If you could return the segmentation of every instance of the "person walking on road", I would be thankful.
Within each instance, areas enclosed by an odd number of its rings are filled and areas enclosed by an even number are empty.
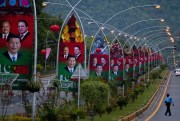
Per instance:
[[[170,117],[171,116],[171,112],[170,108],[171,104],[171,102],[174,107],[174,103],[172,98],[169,93],[168,95],[167,93],[167,98],[165,99],[165,103],[167,108],[165,114],[166,116],[168,112]]]

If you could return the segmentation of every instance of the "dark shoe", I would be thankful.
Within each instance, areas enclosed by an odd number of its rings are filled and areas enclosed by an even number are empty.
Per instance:
[[[167,116],[167,114],[163,114],[166,116]]]
[[[167,116],[172,116],[170,115],[169,115]]]

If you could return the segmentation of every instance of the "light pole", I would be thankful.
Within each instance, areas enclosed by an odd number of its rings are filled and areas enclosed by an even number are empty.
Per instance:
[[[160,18],[158,19],[153,19],[141,20],[133,23],[123,29],[122,32],[123,32],[130,27],[136,24],[148,21],[157,21],[164,22],[164,19]],[[125,42],[123,48],[126,44],[126,42]]]
[[[160,7],[160,5],[156,5],[158,4],[154,5],[148,5],[136,6],[127,8],[118,12],[112,16],[106,21],[104,23],[102,26],[102,27],[108,22],[118,15],[126,11],[131,10],[136,8],[140,8],[153,7],[159,9]],[[100,30],[100,28],[95,35],[96,37],[97,35]]]
[[[150,27],[147,27],[142,29],[138,31],[131,35],[134,36],[143,31],[145,31],[149,29],[162,28],[168,28],[168,26],[154,26]],[[136,41],[139,41],[139,39],[137,40],[135,40],[132,45],[132,46],[135,45]],[[146,33],[145,32],[145,34],[146,34]],[[139,38],[139,37],[138,36],[138,38]],[[131,46],[131,48],[132,48],[132,47]]]
[[[35,40],[34,55],[34,68],[33,72],[34,76],[34,81],[38,81],[36,80],[37,76],[36,74],[37,74],[36,70],[37,66],[37,18],[36,9],[36,5],[35,0],[33,0],[34,14],[34,25],[35,29],[34,27],[35,35]],[[32,110],[32,121],[36,120],[35,119],[35,115],[36,109],[35,110],[36,100],[36,95],[34,91],[33,95]]]

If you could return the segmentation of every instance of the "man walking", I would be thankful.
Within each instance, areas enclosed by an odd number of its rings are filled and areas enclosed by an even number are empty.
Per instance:
[[[171,116],[171,112],[170,108],[171,104],[171,102],[174,107],[174,103],[170,95],[171,94],[167,94],[167,98],[165,99],[165,103],[167,108],[165,114],[166,116],[168,112],[169,114],[169,116]]]

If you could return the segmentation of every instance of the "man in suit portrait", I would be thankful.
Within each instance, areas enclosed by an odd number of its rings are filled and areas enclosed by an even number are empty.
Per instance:
[[[63,49],[63,55],[62,55],[64,59],[68,59],[67,58],[69,54],[69,47],[68,46],[64,46]]]
[[[75,46],[74,49],[74,55],[77,61],[78,60],[80,60],[78,59],[82,56],[81,52],[81,48],[79,46]]]
[[[27,21],[23,20],[19,20],[18,22],[18,26],[19,36],[22,42],[23,41],[30,35],[30,32],[28,30],[28,25]]]
[[[30,33],[29,29],[28,22],[24,20],[19,20],[18,23],[18,27],[19,35],[21,42],[21,46],[24,48],[33,48],[34,39],[33,38],[33,34]],[[32,26],[31,27],[32,29]]]
[[[12,62],[16,62],[19,58],[21,58],[22,55],[21,54],[19,51],[19,50],[21,46],[21,44],[19,36],[15,35],[11,35],[7,40],[7,51],[4,52],[3,55]]]
[[[0,38],[3,39],[7,40],[10,35],[11,37],[12,33],[10,33],[10,22],[6,20],[5,20],[1,22],[1,25],[2,33],[0,33]]]
[[[93,59],[92,66],[95,67],[96,67],[96,66],[98,62],[97,57],[94,57]]]
[[[103,56],[101,59],[101,63],[103,67],[104,66],[106,65],[106,60]]]
[[[72,75],[73,74],[75,70],[75,66],[76,62],[75,56],[69,55],[67,58],[67,66],[64,67],[65,71],[69,73],[68,74]]]
[[[120,77],[119,73],[118,69],[119,71],[119,66],[116,64],[114,64],[110,75],[111,75],[111,79],[113,80],[117,78],[119,75]]]
[[[95,75],[98,76],[102,76],[103,66],[101,64],[97,64],[96,67],[95,72],[96,70]]]

